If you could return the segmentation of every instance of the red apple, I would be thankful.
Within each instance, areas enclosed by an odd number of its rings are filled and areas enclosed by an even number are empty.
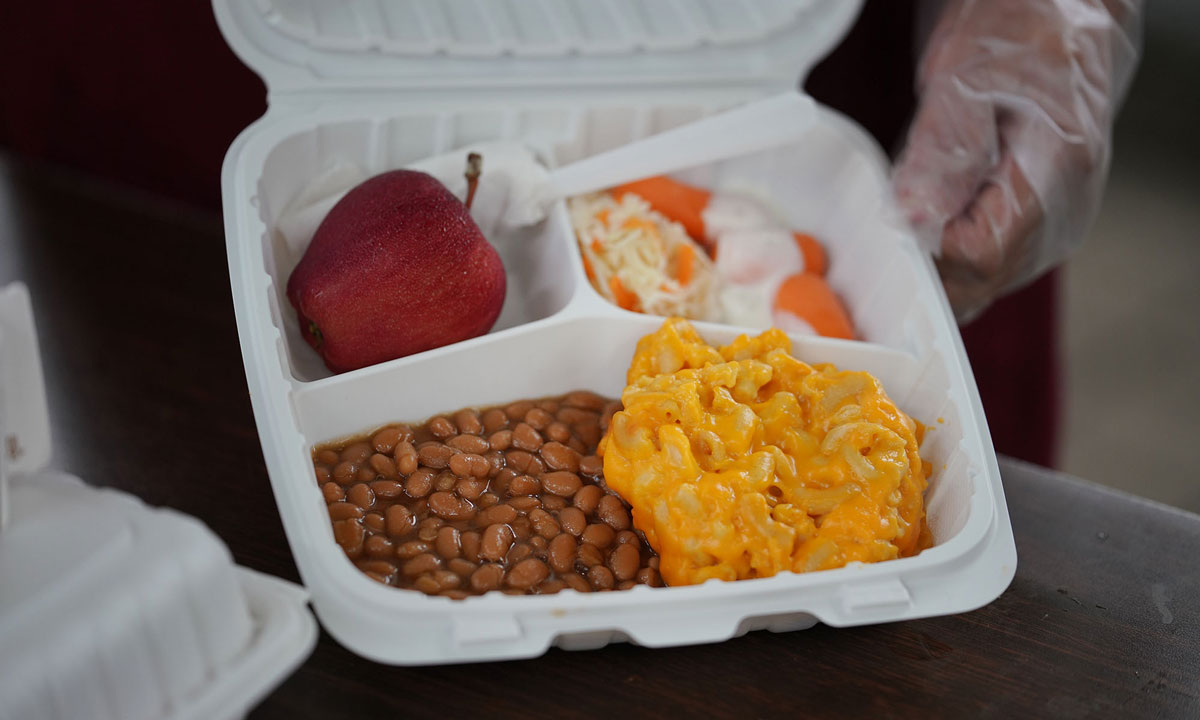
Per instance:
[[[287,296],[299,315],[301,332],[333,372],[348,371],[472,338],[490,331],[500,312],[507,289],[504,268],[498,254],[469,215],[467,207],[434,177],[418,171],[398,170],[374,176],[351,190],[329,211],[288,282]]]

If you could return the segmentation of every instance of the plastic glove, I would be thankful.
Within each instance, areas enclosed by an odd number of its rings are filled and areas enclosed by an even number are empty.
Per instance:
[[[1131,78],[1139,53],[1141,0],[950,0],[941,11],[917,72],[918,110],[892,180],[897,202],[926,248],[934,253],[950,302],[961,322],[971,318],[1002,293],[1017,289],[1065,258],[1080,243],[1096,215],[1108,171],[1112,121]]]

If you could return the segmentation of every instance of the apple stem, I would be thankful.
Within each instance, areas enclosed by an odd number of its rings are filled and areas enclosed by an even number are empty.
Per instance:
[[[468,185],[467,194],[465,205],[468,211],[470,210],[478,185],[479,178],[482,172],[482,156],[477,153],[469,153],[467,157],[467,163],[465,173]]]

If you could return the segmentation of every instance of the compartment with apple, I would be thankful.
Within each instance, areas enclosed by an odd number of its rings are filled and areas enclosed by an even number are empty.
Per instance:
[[[520,143],[500,142],[473,145],[369,176],[354,157],[314,145],[310,133],[297,133],[276,146],[264,159],[263,176],[288,180],[287,192],[260,193],[260,215],[268,229],[264,248],[272,284],[273,318],[282,336],[287,366],[294,380],[308,382],[451,345],[551,316],[566,306],[575,291],[576,275],[562,270],[572,266],[566,218],[522,217],[518,205],[529,205],[523,195],[546,172],[534,154]],[[287,170],[296,163],[306,166],[303,175]]]

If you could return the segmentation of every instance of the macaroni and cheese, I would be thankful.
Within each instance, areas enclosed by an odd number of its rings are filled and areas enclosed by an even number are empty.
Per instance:
[[[696,584],[711,578],[730,580],[770,576],[785,570],[801,572],[840,567],[850,562],[873,562],[912,555],[928,545],[923,496],[929,471],[917,453],[923,428],[894,405],[877,379],[865,372],[839,370],[831,365],[809,365],[791,356],[789,339],[777,328],[752,338],[743,335],[721,349],[708,345],[685,319],[673,318],[638,343],[622,397],[624,410],[615,414],[600,448],[606,482],[632,506],[633,521],[661,557],[660,574],[669,585]]]

